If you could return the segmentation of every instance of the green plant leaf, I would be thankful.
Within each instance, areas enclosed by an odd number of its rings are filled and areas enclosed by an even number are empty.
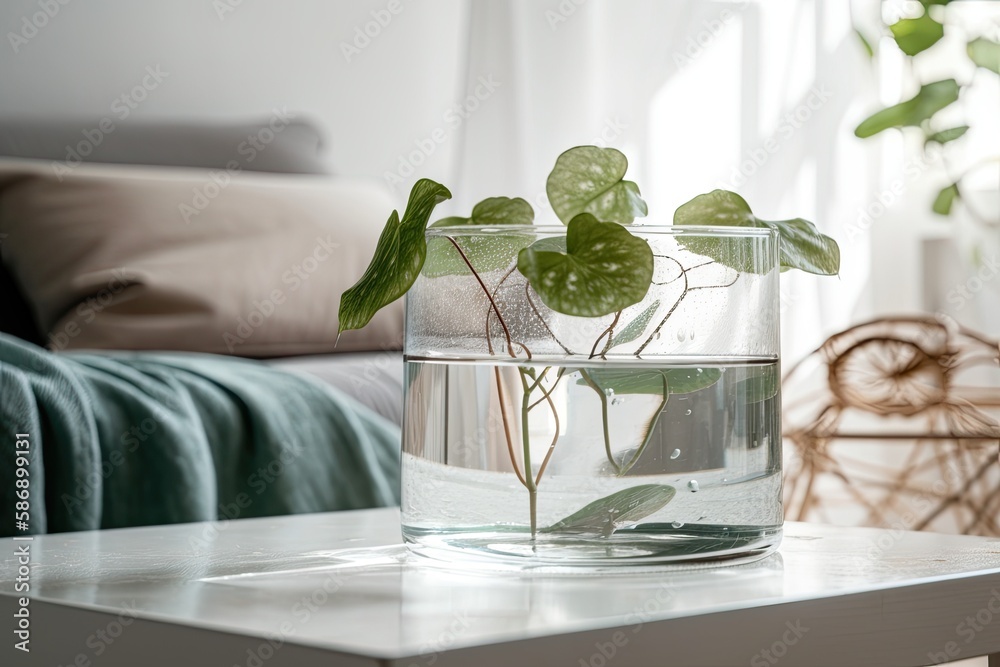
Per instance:
[[[506,225],[532,225],[534,220],[534,212],[530,204],[522,198],[496,197],[491,197],[480,202],[473,207],[471,215],[467,217],[451,216],[440,220],[429,226],[433,228],[449,226],[483,226]]]
[[[953,78],[924,85],[913,98],[877,112],[860,123],[855,130],[855,135],[860,138],[870,137],[889,128],[909,126],[917,126],[958,99],[960,90],[958,83]]]
[[[902,51],[911,57],[932,46],[944,36],[944,26],[932,18],[926,11],[921,17],[909,19],[902,19],[891,25],[890,29],[897,44]]]
[[[1000,43],[991,40],[984,37],[980,37],[968,43],[967,48],[967,52],[970,58],[976,65],[1000,74]]]
[[[940,190],[935,199],[932,205],[933,212],[943,216],[946,216],[950,214],[955,200],[960,197],[960,193],[958,183],[953,183]]]
[[[619,330],[612,338],[608,347],[610,349],[620,345],[634,341],[642,334],[660,305],[660,300],[655,300],[627,325]]]
[[[538,249],[535,244],[520,251],[517,265],[519,270],[528,280],[531,286],[549,308],[564,314],[583,317],[596,317],[616,312],[642,300],[648,291],[653,276],[653,254],[647,242],[631,234],[625,227],[612,223],[599,221],[589,213],[583,213],[570,220],[566,237],[566,252]],[[551,240],[545,239],[547,248],[552,246]]]
[[[450,191],[442,185],[428,179],[420,179],[412,187],[402,221],[395,209],[391,214],[378,241],[374,257],[360,280],[341,295],[338,317],[339,321],[338,334],[346,330],[359,329],[365,326],[380,309],[396,300],[408,291],[419,274],[426,256],[425,230],[429,218],[436,204],[451,197]]]
[[[861,30],[855,27],[854,30],[855,34],[859,40],[865,52],[870,59],[874,58],[875,54],[875,50],[870,41],[869,41]]]
[[[944,144],[955,140],[961,137],[969,130],[969,126],[964,125],[943,130],[932,134],[927,137],[925,141],[925,145],[934,142],[941,144]]]
[[[697,196],[677,209],[674,216],[674,225],[706,225],[766,228],[778,230],[780,237],[780,263],[782,268],[797,269],[819,275],[835,275],[839,272],[840,252],[836,241],[820,232],[811,222],[801,219],[766,221],[756,217],[745,200],[736,193],[723,190],[716,190],[710,193]],[[759,272],[760,268],[755,265],[753,253],[740,251],[738,244],[742,239],[678,236],[678,241],[689,250],[742,272]]]
[[[664,376],[667,381],[667,394],[674,395],[693,393],[714,385],[721,377],[721,370],[712,368],[676,368],[664,370],[648,369],[611,369],[598,368],[586,370],[590,377],[602,390],[612,389],[615,395],[631,395],[642,394],[664,396]],[[588,385],[585,379],[578,379],[575,384]]]
[[[457,241],[462,245],[462,250],[477,272],[483,273],[508,267],[521,249],[529,245],[535,239],[532,234],[512,232],[508,234],[479,234],[462,233]],[[469,217],[455,216],[444,218],[432,224],[430,228],[477,226],[532,225],[534,218],[534,211],[528,202],[520,198],[494,197],[486,199],[475,205]],[[468,266],[454,246],[447,238],[431,237],[427,245],[427,255],[422,274],[432,278],[447,275],[465,275],[470,273]]]
[[[617,149],[592,146],[577,146],[561,154],[547,180],[546,189],[549,200],[555,212],[562,221],[567,224],[578,215],[585,212],[591,214],[600,221],[629,224],[636,218],[647,215],[647,204],[641,199],[638,186],[634,182],[623,180],[628,164],[626,157]]]
[[[638,521],[661,509],[673,499],[676,493],[675,488],[668,485],[648,484],[625,489],[594,501],[551,526],[540,529],[542,533],[559,532],[585,532],[594,531],[608,536],[617,528],[625,524]]]
[[[755,403],[772,398],[778,393],[780,386],[780,376],[777,366],[752,367],[747,369],[747,377],[736,384],[735,394],[740,402]]]

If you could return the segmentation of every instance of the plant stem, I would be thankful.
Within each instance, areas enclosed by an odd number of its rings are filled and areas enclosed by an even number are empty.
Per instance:
[[[580,370],[581,376],[585,381],[597,394],[601,402],[602,410],[603,434],[606,453],[609,462],[615,470],[616,475],[620,475],[621,471],[619,464],[615,460],[611,450],[608,413],[607,397],[604,391],[599,387],[586,370],[581,368]]]
[[[522,485],[528,487],[525,477],[519,470],[514,452],[510,429],[506,409],[501,377],[499,368],[494,365],[494,371],[502,420],[506,442],[511,463],[516,476]]]
[[[509,330],[490,292],[464,252],[454,238],[448,236],[444,236],[450,241],[480,285],[499,321],[503,330],[506,339],[508,350],[508,354],[513,358],[517,358],[513,348],[513,341]],[[527,349],[522,344],[521,347],[527,351]],[[487,326],[490,321],[487,317]]]
[[[663,398],[648,424],[643,441],[632,457],[622,467],[618,475],[620,477],[628,473],[637,462],[643,453],[650,440],[656,424],[669,398],[669,388],[667,376],[663,374]]]
[[[530,393],[526,373],[522,367],[518,367],[523,387],[521,418],[522,442],[525,487],[528,489],[529,497],[530,529],[532,538],[536,537],[537,525],[537,485],[532,474],[531,463],[530,440],[528,419],[529,415],[528,407],[530,399]]]

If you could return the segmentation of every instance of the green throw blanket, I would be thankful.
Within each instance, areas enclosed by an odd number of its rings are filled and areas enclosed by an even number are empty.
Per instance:
[[[55,532],[398,505],[399,473],[399,431],[396,426],[318,380],[277,370],[253,361],[208,355],[181,353],[54,353],[0,333],[0,420],[3,458],[0,464],[0,493],[3,499],[0,535]],[[18,497],[18,478],[18,468],[27,468],[28,500]],[[17,434],[28,434],[27,447],[16,448]],[[18,530],[14,517],[28,520],[28,531]],[[26,453],[19,464],[15,452]]]

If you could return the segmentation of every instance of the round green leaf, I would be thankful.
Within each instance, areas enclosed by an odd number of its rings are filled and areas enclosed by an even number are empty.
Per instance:
[[[984,37],[980,37],[968,43],[967,48],[967,52],[971,60],[978,66],[1000,74],[1000,43],[991,40]]]
[[[891,25],[890,29],[897,44],[902,51],[911,57],[931,47],[944,36],[944,26],[929,15],[925,13],[918,18],[902,19]]]
[[[346,330],[359,329],[365,326],[379,310],[402,296],[413,284],[420,272],[426,256],[425,230],[432,211],[437,204],[452,197],[450,191],[442,185],[428,179],[421,179],[414,184],[401,222],[397,210],[392,212],[377,243],[375,254],[364,274],[358,282],[342,294],[338,314],[339,325],[338,334]]]
[[[566,238],[566,251],[551,250],[552,242],[546,239],[520,251],[517,266],[546,305],[557,312],[580,317],[596,317],[616,312],[642,300],[648,291],[653,276],[653,254],[647,242],[634,236],[624,227],[613,223],[601,222],[588,212],[572,218],[568,226]]]
[[[835,275],[839,272],[840,258],[839,246],[833,239],[819,232],[813,223],[802,219],[775,221],[766,221],[756,217],[745,200],[736,193],[723,190],[716,190],[710,193],[697,196],[677,209],[674,218],[674,225],[695,225],[767,228],[778,230],[780,238],[780,265],[786,269],[797,269],[820,275]],[[677,240],[688,249],[742,272],[753,272],[757,270],[752,253],[734,252],[734,243],[740,240],[720,237],[681,237]]]
[[[547,195],[554,210],[562,222],[567,223],[585,211],[601,221],[629,224],[636,218],[647,215],[647,205],[641,198],[638,187],[634,182],[623,180],[628,164],[626,157],[617,149],[592,146],[580,146],[568,150],[559,156],[546,184]]]
[[[477,272],[487,272],[509,267],[519,251],[531,243],[534,237],[528,233],[491,234],[461,234],[456,240],[462,246],[462,250]],[[529,225],[533,224],[534,212],[530,204],[522,198],[492,197],[475,204],[470,217],[449,216],[434,223],[429,227]],[[426,261],[423,268],[423,275],[433,278],[448,275],[464,275],[469,273],[469,267],[448,238],[433,237],[428,240]]]

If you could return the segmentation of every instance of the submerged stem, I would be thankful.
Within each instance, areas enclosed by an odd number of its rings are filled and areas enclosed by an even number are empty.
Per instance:
[[[615,470],[616,475],[621,475],[621,469],[619,465],[615,460],[611,450],[609,427],[607,395],[604,392],[585,369],[581,368],[579,370],[583,379],[597,394],[601,402],[602,410],[603,435],[606,454],[609,462]]]
[[[528,486],[525,477],[521,472],[518,467],[514,451],[505,403],[499,367],[494,367],[494,371],[502,420],[509,455],[513,469],[520,483],[527,488]]]
[[[649,442],[656,424],[661,415],[669,397],[669,386],[667,376],[663,373],[663,396],[659,405],[648,424],[646,432],[642,443],[626,464],[624,461],[618,476],[621,477],[628,473],[631,469],[636,464],[643,453]]]
[[[532,538],[536,536],[537,526],[536,500],[537,486],[532,474],[529,430],[528,425],[530,393],[527,380],[527,375],[522,367],[518,367],[523,387],[522,401],[521,420],[523,458],[524,472],[524,481],[529,493],[530,528]]]

